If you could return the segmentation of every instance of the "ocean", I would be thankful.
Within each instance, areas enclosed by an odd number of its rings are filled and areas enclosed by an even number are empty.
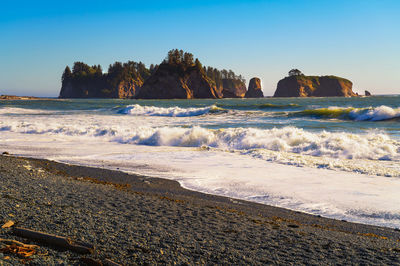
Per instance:
[[[400,227],[400,96],[375,96],[351,98],[290,98],[170,100],[66,99],[14,101],[0,101],[0,152],[6,151],[15,155],[54,160],[60,162],[108,168],[150,176],[177,180],[183,187],[201,192],[232,197],[257,202],[337,219],[396,228]]]

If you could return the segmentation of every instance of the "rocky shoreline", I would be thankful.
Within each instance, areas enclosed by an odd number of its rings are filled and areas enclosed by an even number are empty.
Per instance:
[[[0,95],[0,100],[34,100],[49,99],[47,98],[42,98],[30,96],[23,96],[7,95]]]
[[[120,264],[305,264],[400,264],[400,230],[352,223],[319,217],[265,205],[195,192],[184,189],[175,181],[152,178],[103,169],[68,165],[45,160],[22,158],[4,155],[0,159],[0,225],[12,219],[19,226],[56,235],[66,236],[93,244],[97,251],[93,254],[83,256],[99,260],[109,259]],[[10,265],[29,263],[35,265],[52,264],[83,265],[82,256],[73,252],[43,245],[12,235],[8,229],[0,229],[0,239],[13,239],[30,244],[38,244],[41,251],[27,260],[0,252],[0,265]],[[5,245],[0,241],[0,249]]]

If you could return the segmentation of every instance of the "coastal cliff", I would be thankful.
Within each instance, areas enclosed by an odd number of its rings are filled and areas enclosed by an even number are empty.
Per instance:
[[[206,75],[200,66],[194,65],[187,66],[163,63],[158,68],[154,74],[150,78],[146,80],[136,97],[139,99],[181,99],[204,98],[220,98],[221,96],[215,85]]]
[[[247,90],[246,86],[244,82],[240,80],[228,79],[223,79],[222,81],[222,85],[223,89],[222,90],[223,98],[242,98],[246,95]]]
[[[261,81],[260,79],[255,77],[256,78],[252,78],[249,83],[249,87],[245,95],[245,98],[260,98],[264,97],[264,96],[261,85]]]
[[[337,96],[348,97],[357,96],[357,94],[352,91],[352,82],[346,79],[340,77],[332,76],[306,76],[302,74],[292,74],[278,82],[277,88],[274,94],[274,97],[332,97]]]

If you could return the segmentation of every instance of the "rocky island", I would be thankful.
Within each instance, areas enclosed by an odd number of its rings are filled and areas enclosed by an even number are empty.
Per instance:
[[[289,76],[279,81],[275,92],[274,97],[341,97],[346,97],[359,96],[352,91],[352,82],[344,78],[339,77],[335,76],[306,76],[296,69],[294,69],[289,72]]]
[[[249,87],[248,90],[245,95],[245,98],[260,98],[264,97],[263,92],[261,86],[261,80],[258,78],[252,78],[249,83]]]
[[[259,79],[257,78],[259,85],[255,85],[250,81],[251,91],[256,90],[257,92],[247,94],[245,80],[241,75],[237,75],[231,70],[219,70],[215,68],[203,66],[198,59],[194,59],[193,54],[176,49],[169,51],[167,57],[162,61],[160,65],[152,65],[148,68],[141,62],[128,61],[127,63],[116,62],[108,67],[108,72],[104,74],[100,65],[90,66],[82,62],[75,62],[72,71],[67,65],[62,76],[62,85],[59,98],[126,98],[149,99],[182,99],[205,98],[224,98],[263,97]]]

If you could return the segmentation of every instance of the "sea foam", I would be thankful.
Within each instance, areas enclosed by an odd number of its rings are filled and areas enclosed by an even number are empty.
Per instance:
[[[143,106],[136,104],[132,105],[129,105],[123,108],[118,111],[119,114],[126,114],[138,116],[155,116],[178,117],[187,117],[204,115],[214,111],[223,110],[214,105],[206,107],[200,108],[190,108],[170,107],[166,108],[162,107],[148,106]]]
[[[349,116],[355,120],[362,121],[379,121],[392,119],[400,117],[400,108],[394,109],[390,107],[382,105],[382,106],[377,107],[373,108],[361,109],[356,109],[350,112]]]
[[[12,121],[5,123],[0,121],[0,130],[28,134],[46,134],[62,136],[89,137],[104,138],[104,141],[108,141],[131,144],[155,146],[198,147],[208,147],[229,150],[249,151],[259,149],[313,156],[347,159],[393,160],[398,160],[400,155],[400,142],[383,133],[371,132],[364,134],[358,134],[342,132],[312,132],[289,126],[281,128],[264,129],[248,128],[210,129],[198,126],[189,127],[167,126],[124,125],[86,124],[89,122],[84,120],[78,124],[78,120],[60,122],[55,120],[51,123],[47,121],[33,123]]]

